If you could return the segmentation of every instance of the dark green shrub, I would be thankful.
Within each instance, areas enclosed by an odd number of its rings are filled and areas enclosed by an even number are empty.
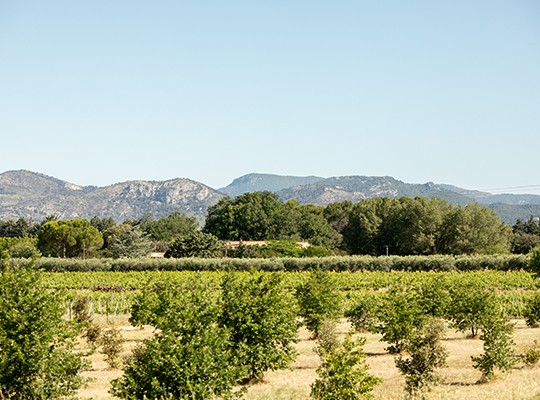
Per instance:
[[[529,254],[529,261],[528,266],[530,271],[534,273],[535,278],[540,279],[540,246],[532,249],[532,250]]]
[[[155,337],[144,341],[143,345],[135,350],[133,356],[127,360],[123,376],[112,383],[111,394],[124,399],[190,399],[232,398],[234,386],[243,373],[235,359],[229,330],[220,326],[217,322],[221,311],[221,305],[218,298],[202,280],[195,279],[180,287],[171,283],[150,286],[144,295],[150,295],[152,300],[148,302],[142,300],[134,306],[137,322],[150,323],[160,330]]]
[[[391,288],[387,294],[383,297],[384,301],[379,308],[377,317],[378,321],[373,330],[382,334],[382,340],[390,344],[386,349],[391,353],[399,353],[402,351],[406,341],[412,337],[416,332],[424,326],[427,317],[421,305],[418,292],[412,288],[408,288],[396,286]]]
[[[441,342],[444,336],[444,323],[440,320],[431,319],[421,331],[419,331],[406,341],[404,349],[410,355],[406,358],[400,356],[395,360],[396,366],[405,376],[405,391],[408,398],[424,398],[424,394],[430,390],[430,386],[440,381],[440,378],[435,374],[435,370],[446,365],[446,361],[448,353]]]
[[[191,257],[210,258],[222,256],[224,250],[222,242],[215,236],[211,234],[198,231],[194,231],[186,235],[176,238],[165,253],[165,257],[168,258],[172,257],[175,258]]]
[[[470,331],[473,338],[477,336],[481,327],[491,318],[492,318],[498,313],[499,305],[493,292],[473,284],[464,284],[462,285],[455,285],[451,290],[451,302],[447,312],[447,317],[451,322],[451,326],[462,332]]]
[[[527,301],[523,315],[526,321],[526,324],[530,327],[538,327],[540,324],[540,292],[534,294],[534,296]]]
[[[299,314],[303,319],[305,326],[317,337],[321,326],[324,321],[338,318],[341,312],[341,305],[335,282],[332,277],[328,272],[320,270],[310,272],[308,281],[296,288],[296,296],[299,306]]]
[[[513,327],[502,314],[502,312],[499,312],[495,315],[491,316],[484,321],[482,327],[482,333],[480,337],[483,342],[484,353],[480,356],[471,358],[474,362],[474,367],[482,372],[482,376],[479,382],[482,383],[490,381],[495,375],[495,370],[507,371],[515,364],[517,360],[513,353],[512,347],[513,347],[512,333]]]
[[[351,335],[348,335],[340,346],[335,347],[329,350],[319,347],[318,352],[322,359],[322,364],[317,370],[318,378],[311,386],[311,398],[317,400],[346,400],[371,399],[373,387],[382,381],[379,378],[369,373],[369,368],[365,360],[366,356],[361,347],[365,344],[365,338],[354,340]]]
[[[76,322],[80,325],[81,329],[88,327],[92,321],[92,315],[90,307],[91,303],[91,298],[87,296],[79,296],[74,299],[72,306],[73,317]]]
[[[215,326],[206,327],[198,332],[196,337],[182,335],[169,331],[158,333],[154,338],[145,340],[142,345],[134,350],[133,354],[126,362],[126,366],[122,377],[113,381],[111,392],[114,396],[124,399],[169,399],[182,400],[223,398],[227,399],[234,398],[233,391],[233,386],[238,376],[238,370],[231,362],[232,356],[230,352],[231,347],[227,337],[227,332]],[[195,320],[190,320],[190,324],[196,324]]]
[[[64,320],[63,315],[65,311],[63,300],[56,293],[52,293],[41,283],[39,274],[26,268],[15,270],[2,261],[0,280],[0,398],[15,400],[40,399],[56,399],[72,395],[81,385],[83,381],[79,374],[84,366],[81,356],[73,352],[77,330],[70,322]]]
[[[373,294],[368,294],[363,296],[356,298],[353,306],[349,309],[345,311],[345,316],[351,323],[358,332],[376,332],[379,321],[378,317],[380,308],[382,307],[381,297]]]
[[[101,336],[100,342],[101,346],[101,353],[104,354],[106,362],[107,362],[110,368],[118,368],[120,364],[120,356],[123,350],[123,346],[124,340],[121,334],[121,331],[117,328],[113,327],[105,331]]]
[[[93,350],[91,351],[94,351],[97,347],[100,342],[101,337],[102,335],[102,331],[101,327],[93,323],[90,323],[86,328],[83,334],[83,336],[88,342],[91,346]]]
[[[234,350],[236,360],[244,370],[248,380],[261,379],[266,371],[287,367],[296,358],[296,352],[293,346],[297,339],[298,325],[296,321],[296,313],[294,299],[283,283],[281,273],[265,274],[254,272],[248,276],[231,273],[225,276],[222,283],[222,312],[219,319],[222,326],[229,331]]]

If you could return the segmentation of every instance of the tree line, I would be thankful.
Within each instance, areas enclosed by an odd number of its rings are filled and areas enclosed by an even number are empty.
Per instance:
[[[540,221],[532,217],[527,221],[519,220],[511,227],[503,223],[495,212],[478,204],[457,206],[436,198],[373,198],[354,204],[349,201],[333,203],[326,206],[302,205],[297,200],[281,201],[272,192],[254,192],[231,198],[223,198],[209,210],[202,228],[194,218],[176,212],[157,220],[147,214],[137,220],[128,220],[118,223],[111,218],[103,218],[60,220],[52,216],[39,223],[26,219],[0,221],[0,250],[8,250],[13,257],[28,257],[39,255],[58,257],[141,257],[153,251],[162,252],[171,257],[266,257],[287,256],[292,257],[355,254],[374,255],[402,255],[526,253],[540,244]],[[240,241],[240,245],[233,249],[225,247],[223,241]],[[245,246],[246,241],[266,241],[266,246]],[[302,248],[296,242],[309,242],[310,248]]]

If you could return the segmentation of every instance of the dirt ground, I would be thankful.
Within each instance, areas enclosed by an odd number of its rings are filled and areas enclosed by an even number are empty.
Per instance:
[[[486,384],[477,384],[481,374],[472,365],[471,356],[482,354],[482,342],[478,339],[469,339],[464,334],[448,329],[444,344],[449,353],[448,366],[440,370],[443,382],[435,386],[428,396],[429,399],[462,400],[540,400],[540,364],[533,368],[518,365],[508,372],[498,375],[496,379]],[[299,340],[296,347],[299,354],[291,369],[268,372],[263,382],[249,386],[246,396],[246,400],[281,399],[294,400],[309,399],[310,386],[317,377],[316,370],[321,361],[314,351],[316,343],[310,337],[309,332],[302,328],[299,332]],[[372,373],[383,379],[383,382],[374,389],[374,399],[379,400],[403,399],[403,390],[404,380],[394,364],[394,356],[385,352],[386,343],[380,341],[380,335],[366,334],[366,343],[364,347]],[[78,392],[79,399],[109,400],[114,398],[108,392],[111,380],[121,376],[121,370],[109,368],[102,354],[98,351],[89,357],[91,368],[83,374],[89,379],[87,386]],[[96,320],[102,327],[115,326],[120,329],[125,342],[123,356],[128,356],[132,348],[140,344],[144,339],[152,336],[153,328],[147,326],[143,329],[132,327],[127,321],[127,316],[120,316],[108,320]],[[540,339],[540,328],[527,328],[523,321],[517,321],[513,336],[516,345],[515,349],[518,354],[536,339]],[[339,333],[345,334],[350,327],[344,320],[338,327]],[[80,345],[80,350],[87,350],[87,345],[83,340]]]

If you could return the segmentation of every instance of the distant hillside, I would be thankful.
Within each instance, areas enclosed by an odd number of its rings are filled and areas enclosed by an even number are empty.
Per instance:
[[[301,203],[306,204],[326,205],[334,202],[338,202],[347,200],[355,202],[370,198],[384,196],[394,198],[403,197],[414,197],[418,196],[432,198],[436,197],[444,199],[454,204],[468,204],[474,200],[455,192],[451,191],[433,183],[419,184],[408,184],[390,177],[346,176],[325,179],[312,184],[285,189],[278,192],[279,196],[284,200],[295,198]]]
[[[111,217],[118,221],[139,218],[146,213],[150,213],[156,218],[164,217],[175,211],[194,217],[202,221],[206,215],[207,208],[217,202],[224,195],[201,183],[187,179],[176,179],[162,182],[150,181],[130,181],[103,187],[82,187],[48,176],[28,171],[8,171],[0,175],[0,219],[6,219],[23,217],[41,221],[48,215],[55,215],[61,218],[90,218],[94,216]]]
[[[235,197],[248,192],[267,191],[275,192],[292,187],[311,184],[323,180],[324,178],[313,176],[304,177],[288,176],[284,176],[269,174],[260,174],[252,173],[235,179],[231,184],[223,188],[219,189],[219,191],[231,197]]]
[[[236,179],[228,186],[218,191],[198,182],[183,178],[164,181],[146,181],[140,180],[119,183],[105,187],[81,186],[38,173],[23,170],[0,173],[0,219],[31,218],[38,221],[51,214],[63,219],[75,218],[111,217],[118,221],[129,219],[138,219],[146,213],[152,214],[154,218],[164,217],[175,211],[196,217],[200,222],[204,221],[209,207],[215,204],[226,194],[233,197],[248,192],[268,190],[277,193],[281,200],[297,199],[302,204],[325,205],[346,200],[355,202],[374,197],[416,197],[441,198],[453,204],[460,205],[478,202],[495,210],[504,221],[511,225],[519,218],[525,220],[532,216],[540,218],[540,195],[494,195],[489,193],[464,189],[450,185],[433,183],[417,184],[405,183],[392,177],[354,176],[332,177],[333,178],[283,176],[267,174],[249,174]]]
[[[502,221],[510,225],[514,225],[517,219],[525,221],[532,217],[536,218],[540,217],[540,205],[531,204],[523,205],[506,204],[500,203],[486,205],[490,208],[497,212]]]
[[[463,189],[452,185],[438,185],[448,189],[454,191],[477,201],[478,203],[487,205],[499,203],[513,205],[526,205],[531,204],[540,205],[540,195],[530,194],[493,194],[480,191]]]

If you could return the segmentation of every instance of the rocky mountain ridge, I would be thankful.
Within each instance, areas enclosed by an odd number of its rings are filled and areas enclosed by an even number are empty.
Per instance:
[[[513,194],[495,195],[489,193],[429,182],[424,184],[412,184],[403,182],[392,177],[350,176],[324,178],[313,176],[301,177],[266,174],[250,174],[237,178],[227,187],[216,190],[202,183],[185,178],[157,181],[133,180],[103,187],[81,186],[42,174],[24,170],[0,173],[0,219],[31,218],[38,221],[52,215],[65,219],[74,218],[111,217],[116,220],[137,219],[148,213],[155,218],[162,218],[176,211],[195,217],[202,223],[209,207],[215,204],[224,196],[235,196],[248,192],[267,190],[277,193],[281,200],[297,199],[302,204],[324,205],[345,200],[356,202],[369,198],[382,196],[393,197],[437,197],[458,205],[478,202],[496,210],[505,222],[513,224],[517,218],[527,219],[531,216],[540,217],[540,195],[517,195]]]

